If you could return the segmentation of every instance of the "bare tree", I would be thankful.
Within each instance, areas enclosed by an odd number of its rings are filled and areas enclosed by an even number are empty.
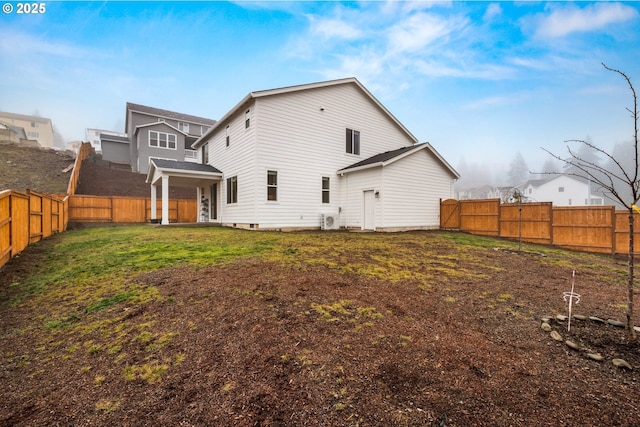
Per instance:
[[[558,160],[564,163],[566,174],[586,179],[600,187],[604,192],[605,196],[623,205],[628,211],[629,237],[628,248],[627,303],[626,315],[627,319],[627,338],[630,343],[636,340],[634,326],[634,206],[640,212],[636,205],[640,199],[640,170],[639,157],[638,122],[639,117],[636,91],[629,77],[624,72],[609,67],[603,63],[603,67],[607,70],[618,74],[625,79],[631,91],[633,98],[633,108],[625,108],[631,115],[634,125],[634,132],[631,150],[632,162],[619,158],[590,142],[583,140],[570,140],[564,142],[571,143],[579,143],[583,150],[573,150],[567,146],[570,157],[565,159],[543,148],[542,149]],[[602,166],[592,157],[588,158],[583,154],[590,151],[602,155],[607,161],[607,167]]]

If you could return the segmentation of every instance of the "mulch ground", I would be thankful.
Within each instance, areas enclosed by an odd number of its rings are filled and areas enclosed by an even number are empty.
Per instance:
[[[541,317],[567,313],[561,293],[570,289],[570,270],[542,256],[479,248],[484,267],[475,266],[478,277],[442,275],[426,287],[408,280],[398,283],[341,273],[321,265],[295,266],[249,259],[207,268],[176,267],[143,274],[130,280],[156,288],[160,297],[134,309],[120,304],[92,314],[91,325],[115,320],[131,323],[130,330],[153,330],[157,335],[170,326],[177,333],[163,343],[131,337],[117,353],[98,348],[102,338],[99,327],[80,336],[41,332],[46,327],[32,320],[46,318],[47,308],[27,302],[11,308],[5,304],[11,295],[8,285],[28,273],[29,264],[44,256],[35,245],[5,266],[0,283],[2,312],[0,426],[76,425],[81,426],[510,426],[637,426],[640,422],[640,345],[626,344],[623,329],[590,321],[574,321],[569,334],[566,322],[552,321],[553,329],[582,347],[576,352],[541,329]],[[602,268],[577,269],[576,290],[583,295],[574,312],[606,319],[623,316],[624,286],[603,285],[602,276],[624,268],[624,259],[595,258]],[[140,361],[136,347],[158,344],[157,352]],[[166,369],[158,379],[139,370],[122,373],[133,367],[146,366],[149,371]],[[623,357],[634,370],[616,368],[610,360]],[[605,361],[589,360],[587,352],[600,353]],[[89,342],[72,351],[70,342]],[[460,268],[474,268],[463,260]]]

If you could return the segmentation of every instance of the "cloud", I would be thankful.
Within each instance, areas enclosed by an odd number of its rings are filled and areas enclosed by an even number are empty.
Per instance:
[[[77,46],[60,42],[53,42],[47,39],[19,32],[13,31],[0,30],[0,51],[3,56],[7,56],[14,55],[20,57],[24,57],[25,52],[31,55],[41,54],[64,58],[82,58],[89,54],[88,50]],[[16,50],[16,46],[21,48]]]
[[[445,18],[438,15],[426,13],[417,13],[410,16],[402,22],[391,27],[388,32],[389,49],[393,52],[401,53],[404,52],[416,52],[438,41],[443,41],[454,32],[462,30],[468,22],[465,18]]]
[[[634,8],[630,6],[618,3],[596,3],[580,8],[574,5],[570,5],[563,8],[556,8],[548,15],[540,14],[535,16],[531,23],[535,28],[534,33],[536,37],[543,38],[554,38],[563,37],[576,32],[588,32],[600,30],[612,24],[621,23],[638,17],[638,11]]]
[[[311,34],[320,36],[325,39],[338,39],[351,40],[359,38],[363,35],[363,32],[355,26],[341,19],[335,18],[320,18],[310,15],[308,17],[311,24],[310,29]]]
[[[494,17],[501,15],[503,11],[499,3],[491,3],[487,8],[483,17],[483,21],[487,22],[492,21]]]

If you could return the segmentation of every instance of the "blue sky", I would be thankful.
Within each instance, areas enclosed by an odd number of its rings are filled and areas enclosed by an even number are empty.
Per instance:
[[[49,116],[66,140],[83,139],[85,127],[123,130],[126,101],[217,119],[251,91],[355,76],[421,141],[428,141],[455,167],[481,169],[499,177],[519,151],[532,170],[538,169],[549,156],[540,146],[563,155],[567,139],[588,139],[604,148],[632,139],[633,123],[625,109],[633,104],[629,88],[621,77],[604,69],[601,63],[626,72],[640,91],[640,2],[413,2],[391,1],[347,2],[322,1],[196,2],[46,1],[44,14],[16,14],[17,1],[2,1],[15,7],[13,12],[0,14],[0,111]]]

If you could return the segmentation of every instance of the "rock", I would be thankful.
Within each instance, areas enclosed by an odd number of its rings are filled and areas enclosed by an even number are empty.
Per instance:
[[[589,316],[589,319],[596,322],[600,323],[604,323],[606,322],[602,319],[594,316]]]
[[[541,329],[546,332],[550,332],[552,329],[549,323],[543,322],[541,325]]]
[[[573,318],[576,320],[583,321],[587,319],[587,317],[583,315],[573,315]]]
[[[561,335],[556,331],[551,331],[550,335],[552,338],[553,339],[557,341],[562,341],[563,339]]]
[[[580,346],[572,341],[568,340],[566,340],[565,343],[569,348],[576,350],[580,350]]]
[[[619,321],[614,319],[608,319],[607,322],[609,324],[618,327],[625,327],[625,323]]]
[[[550,323],[551,317],[542,317],[541,320],[542,323]]]
[[[632,370],[632,369],[631,365],[627,362],[625,360],[616,358],[617,359],[613,359],[612,362],[614,365],[615,366],[619,368],[623,368],[627,369]]]
[[[556,315],[556,320],[557,320],[561,322],[563,322],[567,320],[568,318],[567,316],[561,315],[557,314],[559,315]]]
[[[604,359],[602,355],[598,353],[588,353],[587,356],[589,358],[596,361],[603,361]]]
[[[640,332],[640,326],[634,326],[634,329],[636,332]]]

